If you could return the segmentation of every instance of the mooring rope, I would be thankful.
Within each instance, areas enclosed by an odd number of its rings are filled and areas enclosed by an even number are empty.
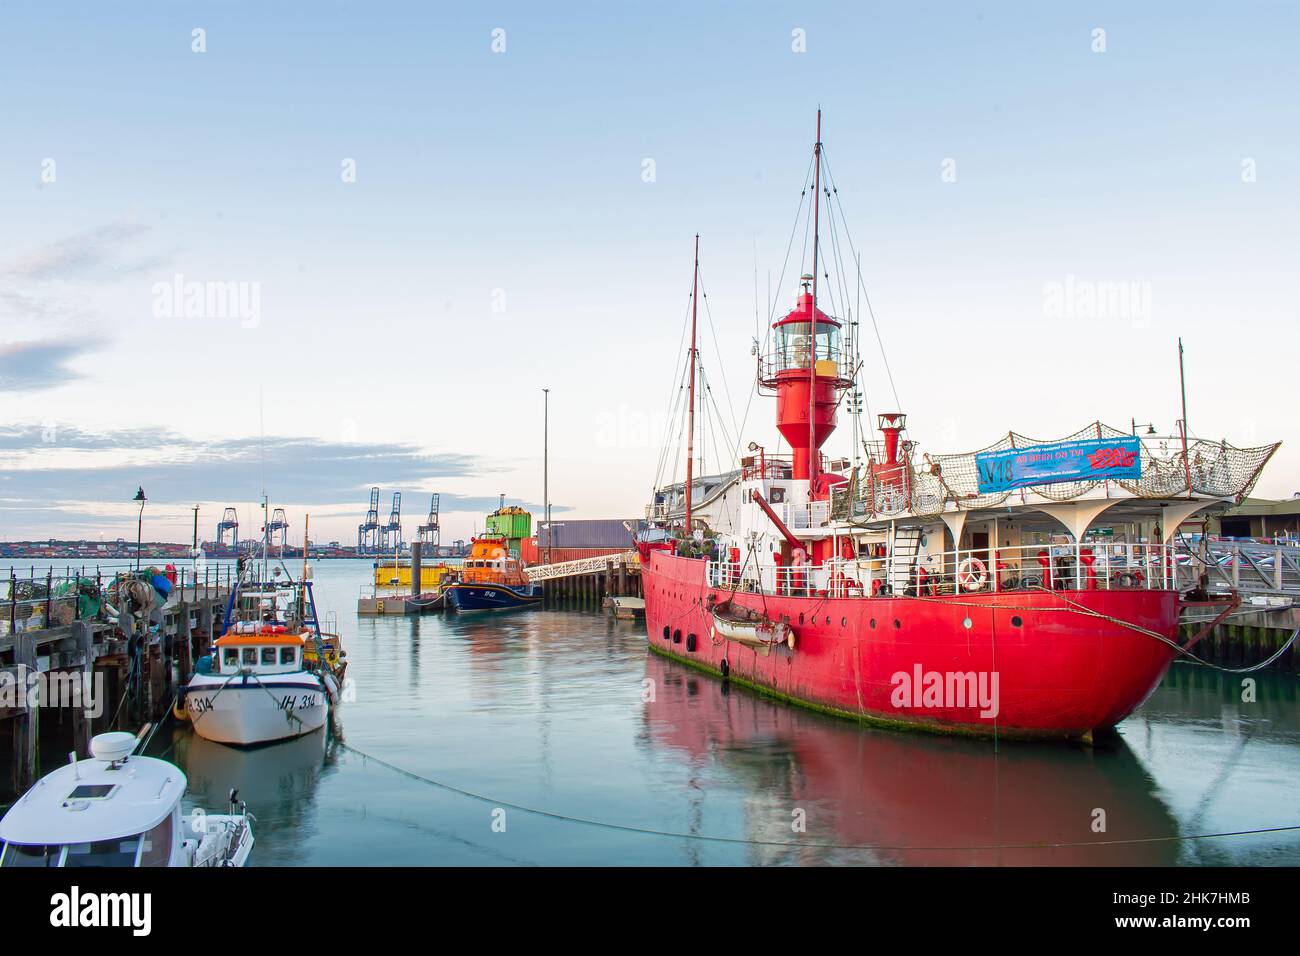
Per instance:
[[[1282,656],[1300,636],[1299,626],[1279,650],[1264,661],[1246,668],[1228,668],[1203,659],[1160,633],[1116,617],[1098,612],[1070,600],[1063,595],[1038,585],[1024,590],[1039,591],[1053,596],[1065,603],[1067,607],[1003,605],[970,601],[958,601],[945,597],[927,597],[906,595],[907,599],[952,606],[994,610],[1076,613],[1085,616],[1100,619],[1150,637],[1168,646],[1192,662],[1228,673],[1249,673],[1267,667]]]
[[[821,848],[847,850],[944,851],[965,851],[1067,848],[1177,842],[1300,831],[1300,824],[1207,833],[1089,841],[999,844],[937,845],[844,844],[837,843],[761,840],[671,831],[575,816],[498,799],[420,775],[339,740],[337,746],[414,781],[483,803],[557,821],[628,833],[709,843],[780,847],[795,849]]]

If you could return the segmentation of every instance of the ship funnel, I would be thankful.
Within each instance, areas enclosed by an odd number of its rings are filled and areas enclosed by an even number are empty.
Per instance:
[[[889,412],[878,415],[878,429],[883,433],[886,456],[885,464],[891,466],[899,464],[899,452],[900,433],[906,426],[906,417],[903,413]]]

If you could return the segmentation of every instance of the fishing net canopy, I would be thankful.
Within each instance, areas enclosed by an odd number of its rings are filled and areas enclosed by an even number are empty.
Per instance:
[[[1049,441],[1011,432],[986,447],[973,452],[926,456],[919,466],[905,450],[905,481],[881,481],[869,472],[863,480],[854,479],[836,504],[837,517],[866,518],[889,517],[907,513],[928,517],[951,509],[974,510],[993,507],[1032,496],[1053,501],[1069,501],[1096,491],[1108,481],[1100,480],[1065,481],[991,493],[980,494],[976,455],[1014,449],[1019,450],[1087,439],[1132,438],[1132,433],[1096,422],[1070,435]],[[1185,460],[1181,440],[1141,440],[1141,478],[1134,480],[1108,480],[1136,498],[1161,499],[1193,494],[1241,501],[1249,494],[1279,443],[1241,449],[1223,441],[1189,440]]]

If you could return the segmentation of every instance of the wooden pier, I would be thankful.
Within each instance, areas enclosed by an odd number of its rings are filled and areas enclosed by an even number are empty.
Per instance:
[[[140,636],[131,638],[116,624],[97,618],[78,620],[76,601],[45,594],[45,616],[23,613],[11,587],[10,613],[0,623],[0,755],[9,749],[9,778],[0,769],[0,804],[7,803],[74,750],[82,757],[87,756],[92,735],[112,730],[135,731],[146,723],[155,723],[168,717],[180,686],[193,671],[193,662],[217,637],[230,591],[229,569],[221,568],[196,583],[183,579],[159,610],[162,619],[155,632],[146,626]],[[28,699],[27,688],[34,685],[41,689],[36,700]]]

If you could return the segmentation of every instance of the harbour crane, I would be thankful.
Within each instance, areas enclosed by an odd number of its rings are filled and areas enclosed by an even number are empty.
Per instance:
[[[400,516],[401,492],[397,491],[393,493],[391,509],[387,524],[379,528],[379,551],[386,553],[394,548],[400,550],[403,542]]]
[[[427,554],[435,555],[440,545],[439,512],[440,497],[439,493],[432,493],[428,517],[426,523],[418,527],[418,540],[428,548]]]
[[[230,546],[232,550],[238,551],[239,540],[238,531],[238,521],[236,507],[225,507],[222,518],[218,523],[216,529],[216,542],[218,546],[226,546],[226,531],[232,532]]]
[[[358,534],[357,553],[362,555],[376,552],[379,542],[379,529],[378,510],[380,490],[376,485],[370,490],[369,505],[365,520],[358,528]]]
[[[277,507],[273,512],[270,522],[262,529],[264,534],[267,535],[268,547],[279,547],[282,552],[287,543],[287,530],[289,526],[285,510],[281,507]]]

